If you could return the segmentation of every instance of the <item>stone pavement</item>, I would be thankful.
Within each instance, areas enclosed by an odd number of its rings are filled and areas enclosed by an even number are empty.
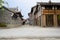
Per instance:
[[[11,37],[11,39],[7,38],[9,39],[4,38],[2,39],[0,39],[1,40],[60,40],[60,38],[38,38],[40,39],[32,38],[16,38],[12,39]]]
[[[19,27],[8,29],[0,29],[0,40],[60,40],[60,28],[49,28],[51,27],[47,28],[44,28],[36,26],[26,25],[21,25],[23,26]]]

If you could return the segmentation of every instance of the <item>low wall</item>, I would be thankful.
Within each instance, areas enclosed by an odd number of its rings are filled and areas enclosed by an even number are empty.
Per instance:
[[[8,24],[7,27],[9,28],[18,27],[19,27],[23,24]]]

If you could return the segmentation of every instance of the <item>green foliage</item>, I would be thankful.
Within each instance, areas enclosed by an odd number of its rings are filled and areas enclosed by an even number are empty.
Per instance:
[[[7,4],[8,6],[8,2],[4,1],[5,0],[0,0],[0,8],[4,5],[2,4]]]
[[[0,8],[1,8],[4,2],[3,0],[0,0]]]
[[[60,15],[58,15],[58,19],[60,20]]]
[[[4,4],[5,4],[9,5],[8,4],[6,1],[2,0],[0,0],[0,11],[1,9],[4,13],[5,9],[3,8]]]
[[[0,27],[6,27],[8,26],[4,23],[0,23]]]

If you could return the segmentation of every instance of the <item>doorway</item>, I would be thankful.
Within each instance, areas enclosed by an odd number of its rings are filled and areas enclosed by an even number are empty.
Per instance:
[[[47,15],[46,16],[46,26],[48,26],[52,27],[54,25],[53,22],[53,15],[51,14]]]

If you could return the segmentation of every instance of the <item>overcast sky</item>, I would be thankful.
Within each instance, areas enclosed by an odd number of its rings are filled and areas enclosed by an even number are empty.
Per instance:
[[[25,19],[28,18],[28,13],[30,12],[31,8],[32,7],[36,5],[37,3],[35,2],[48,2],[49,0],[5,0],[3,1],[7,1],[9,6],[5,5],[5,6],[10,7],[18,7],[18,8],[21,12]],[[51,0],[53,2],[60,2],[60,0]]]

